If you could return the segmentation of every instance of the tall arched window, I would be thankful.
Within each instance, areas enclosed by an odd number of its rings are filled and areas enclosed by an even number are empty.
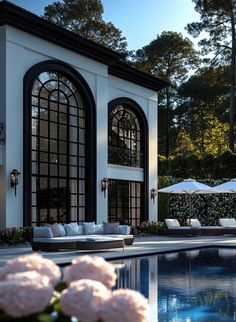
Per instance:
[[[73,74],[68,66],[59,67],[55,64],[47,64],[44,69],[41,67],[36,76],[32,78],[30,97],[30,105],[28,103],[27,114],[30,137],[28,141],[30,147],[29,156],[30,162],[29,167],[30,171],[26,168],[26,187],[31,196],[30,204],[27,209],[31,224],[38,224],[52,222],[64,222],[73,221],[78,222],[87,220],[87,207],[91,200],[88,192],[89,178],[87,177],[93,165],[87,163],[91,152],[88,147],[87,134],[87,127],[91,122],[91,106],[92,101],[87,88],[81,85],[81,78],[79,79]]]
[[[109,178],[108,201],[108,221],[113,222],[118,221],[122,223],[127,223],[131,225],[138,225],[143,221],[147,219],[148,213],[148,126],[147,121],[144,113],[140,106],[134,101],[128,98],[119,98],[109,103],[108,128],[108,163],[111,164],[143,169],[143,181],[133,181],[116,178]]]
[[[133,167],[143,167],[143,156],[141,142],[139,121],[137,117],[130,107],[126,104],[120,104],[115,106],[110,110],[109,117],[109,158],[108,162],[111,164],[116,164]]]

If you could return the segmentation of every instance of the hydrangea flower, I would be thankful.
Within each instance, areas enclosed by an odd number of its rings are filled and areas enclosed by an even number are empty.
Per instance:
[[[126,322],[149,322],[149,306],[147,300],[139,293],[135,291],[127,289],[120,289],[114,291],[111,296],[104,304],[101,317],[103,322],[121,322],[119,321]]]
[[[11,317],[16,318],[25,317],[31,314],[43,311],[49,303],[53,293],[53,288],[48,277],[40,274],[34,271],[27,271],[14,274],[7,275],[6,279],[0,282],[0,308],[7,314]]]
[[[114,286],[117,277],[114,266],[101,257],[95,256],[83,256],[72,260],[72,265],[65,268],[64,273],[64,281],[68,284],[74,281],[82,279],[88,279],[100,281],[102,283],[110,289]]]
[[[103,304],[110,296],[111,292],[105,285],[98,281],[82,279],[71,283],[69,287],[62,292],[61,297],[61,309],[65,314],[70,316],[74,316],[78,319],[84,322],[97,322],[101,317],[101,309],[103,308]]]
[[[46,259],[42,256],[38,254],[29,254],[31,255],[26,255],[17,257],[16,259],[10,260],[9,260],[5,266],[0,268],[0,280],[4,280],[8,274],[12,274],[20,272],[31,271],[35,271],[39,273],[48,277],[52,285],[55,286],[59,281],[61,277],[61,274],[60,269],[52,260]]]

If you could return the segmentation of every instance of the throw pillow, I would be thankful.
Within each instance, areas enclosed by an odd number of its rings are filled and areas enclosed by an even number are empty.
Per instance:
[[[130,227],[127,225],[119,225],[119,233],[125,235],[129,235],[130,233]]]
[[[99,224],[95,225],[95,234],[103,234],[104,233],[103,224]]]
[[[83,223],[86,236],[87,235],[96,233],[95,232],[95,222],[85,222]]]
[[[47,227],[50,227],[53,235],[53,237],[59,237],[61,236],[61,232],[59,228],[57,223],[55,223],[51,225],[49,224],[47,224]]]
[[[114,223],[107,223],[103,222],[104,235],[105,234],[119,234],[119,224],[118,222]]]
[[[66,236],[74,236],[79,235],[78,226],[78,224],[76,223],[68,223],[70,224],[65,224],[64,226],[66,234]]]
[[[84,235],[85,234],[84,227],[83,225],[78,225],[78,229],[79,235]]]
[[[59,231],[60,229],[61,236],[65,236],[66,234],[64,226],[60,223],[58,225]]]
[[[34,227],[33,230],[33,234],[35,238],[53,238],[53,235],[50,227]]]

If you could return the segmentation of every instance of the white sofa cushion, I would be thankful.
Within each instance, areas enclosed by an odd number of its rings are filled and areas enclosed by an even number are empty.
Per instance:
[[[64,226],[60,223],[58,225],[59,231],[60,229],[61,236],[65,236],[66,234]]]
[[[53,237],[58,237],[62,236],[61,233],[61,231],[57,223],[53,223],[55,224],[47,224],[47,227],[50,227],[51,231],[52,231]]]
[[[188,226],[191,226],[193,228],[201,228],[201,224],[198,219],[187,219],[187,221],[186,221]]]
[[[68,223],[70,224],[65,224],[64,226],[66,234],[66,236],[74,236],[79,235],[78,224],[76,223]]]
[[[91,235],[95,233],[95,222],[85,222],[83,223],[84,227],[84,230],[86,235]]]
[[[61,237],[54,237],[50,238],[42,237],[34,237],[33,240],[34,242],[47,243],[66,243],[80,241],[91,239],[96,240],[106,240],[106,238],[112,239],[114,240],[121,239],[125,240],[126,239],[133,238],[133,235],[116,235],[110,234],[112,235],[89,235],[89,238],[88,235],[67,236]]]
[[[80,225],[78,225],[78,231],[79,235],[84,235],[85,234],[84,225],[82,224]]]
[[[52,231],[50,227],[34,227],[33,230],[33,234],[34,238],[53,238],[53,236]]]
[[[168,229],[179,228],[180,226],[180,225],[177,219],[165,219],[165,223],[166,223]]]
[[[119,234],[119,224],[118,222],[110,223],[103,222],[104,234]]]
[[[127,225],[119,225],[119,234],[125,235],[129,235],[130,233],[130,227]]]
[[[96,224],[94,228],[95,228],[95,234],[103,234],[104,233],[103,224]]]
[[[222,218],[218,221],[220,221],[220,225],[224,227],[236,227],[236,220],[233,218]]]

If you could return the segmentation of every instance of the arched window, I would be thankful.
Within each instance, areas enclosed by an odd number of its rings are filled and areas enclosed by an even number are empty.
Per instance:
[[[141,143],[140,125],[137,117],[130,107],[126,104],[118,104],[113,107],[110,111],[109,116],[109,158],[108,162],[111,164],[116,164],[133,167],[143,167],[143,153]]]
[[[27,189],[30,193],[31,197],[30,208],[30,220],[31,224],[38,224],[52,222],[84,221],[88,219],[86,215],[90,197],[88,193],[89,178],[87,176],[92,165],[87,162],[89,153],[86,139],[87,135],[87,128],[91,114],[91,103],[93,102],[88,100],[88,90],[81,85],[81,81],[74,75],[65,68],[58,68],[54,63],[54,66],[47,65],[45,70],[38,73],[32,80],[32,85],[30,95],[31,100],[28,109],[28,119],[30,119],[29,129],[31,134],[28,140],[30,147],[30,172],[28,176],[30,183],[28,182]]]
[[[109,178],[108,201],[108,220],[111,222],[127,223],[131,225],[139,225],[142,221],[147,220],[148,212],[148,124],[144,113],[141,107],[134,101],[128,98],[120,98],[110,102],[109,106],[108,125],[108,163],[111,164],[131,167],[136,168],[142,168],[143,174],[143,181],[133,181],[116,178]]]

